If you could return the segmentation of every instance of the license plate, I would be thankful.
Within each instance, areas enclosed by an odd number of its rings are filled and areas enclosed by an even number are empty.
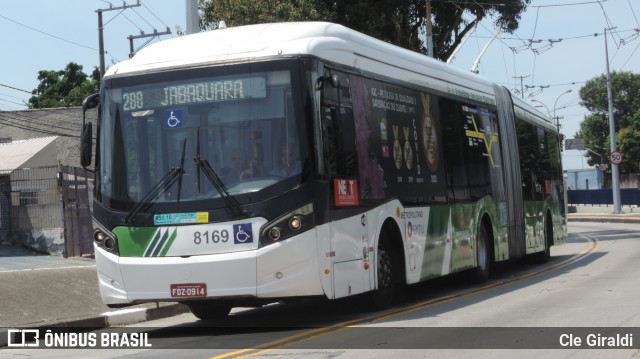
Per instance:
[[[170,284],[170,291],[171,297],[183,298],[196,297],[206,297],[207,292],[205,283],[186,283],[182,284]]]

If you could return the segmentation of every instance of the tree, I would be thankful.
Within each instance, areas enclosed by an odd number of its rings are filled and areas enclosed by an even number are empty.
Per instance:
[[[216,29],[222,20],[229,26],[235,26],[258,23],[296,21],[326,21],[338,23],[371,36],[417,52],[426,53],[426,47],[422,41],[426,22],[426,0],[199,0],[203,13],[201,20],[201,29]],[[472,30],[475,24],[488,16],[495,16],[494,24],[504,32],[511,33],[517,29],[520,17],[531,0],[440,1],[430,0],[432,4],[432,13],[434,57],[444,60],[448,59],[460,42],[465,34]],[[470,15],[475,19],[467,22],[463,18],[464,13]]]
[[[98,91],[100,79],[99,70],[95,68],[90,78],[82,71],[82,65],[71,62],[64,69],[59,71],[49,70],[42,70],[38,72],[38,79],[40,82],[37,88],[32,91],[33,96],[29,99],[29,108],[47,108],[77,106],[81,105],[83,98]]]
[[[640,168],[640,75],[629,72],[612,72],[611,80],[617,148],[624,154],[624,160],[621,167],[626,172],[637,172]],[[608,162],[608,156],[610,152],[610,139],[609,134],[607,83],[605,74],[588,81],[580,90],[581,104],[587,108],[592,114],[587,115],[575,137],[584,139],[586,147],[593,151],[586,154],[588,165],[594,165],[603,162]]]

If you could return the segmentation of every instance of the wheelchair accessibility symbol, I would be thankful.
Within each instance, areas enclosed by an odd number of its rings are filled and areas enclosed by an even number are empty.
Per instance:
[[[182,126],[183,111],[181,110],[176,109],[172,110],[166,110],[165,113],[165,128],[181,128]]]
[[[251,243],[253,242],[252,229],[251,224],[238,224],[233,226],[234,230],[234,244],[240,244]]]

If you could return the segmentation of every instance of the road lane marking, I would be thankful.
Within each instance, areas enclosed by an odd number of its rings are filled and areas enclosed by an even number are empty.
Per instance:
[[[491,289],[514,283],[555,270],[575,262],[596,251],[599,247],[599,241],[593,237],[579,234],[579,236],[587,240],[588,242],[587,246],[577,254],[565,260],[555,264],[530,273],[492,283],[487,284],[477,288],[472,288],[461,293],[457,293],[424,301],[405,307],[376,314],[366,317],[347,321],[328,326],[307,331],[262,344],[249,348],[227,353],[210,358],[213,359],[222,359],[227,358],[242,359],[265,354],[278,349],[281,349],[329,335],[338,333],[352,328],[356,328],[361,325],[383,320],[410,313],[423,308],[436,304],[442,304],[456,299],[465,297],[484,292]]]

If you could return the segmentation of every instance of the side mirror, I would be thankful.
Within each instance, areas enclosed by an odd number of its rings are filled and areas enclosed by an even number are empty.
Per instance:
[[[83,115],[89,109],[97,107],[99,104],[99,93],[95,93],[84,98],[82,103]]]
[[[81,138],[81,166],[86,169],[86,167],[90,166],[92,162],[92,149],[93,145],[92,136],[92,123],[90,122],[83,125],[82,129]]]
[[[100,97],[98,93],[87,96],[82,102],[83,116],[83,121],[80,139],[81,143],[81,151],[80,156],[81,166],[86,169],[86,167],[90,166],[92,162],[92,149],[93,145],[92,134],[92,122],[86,123],[86,111],[92,108],[99,106]]]

